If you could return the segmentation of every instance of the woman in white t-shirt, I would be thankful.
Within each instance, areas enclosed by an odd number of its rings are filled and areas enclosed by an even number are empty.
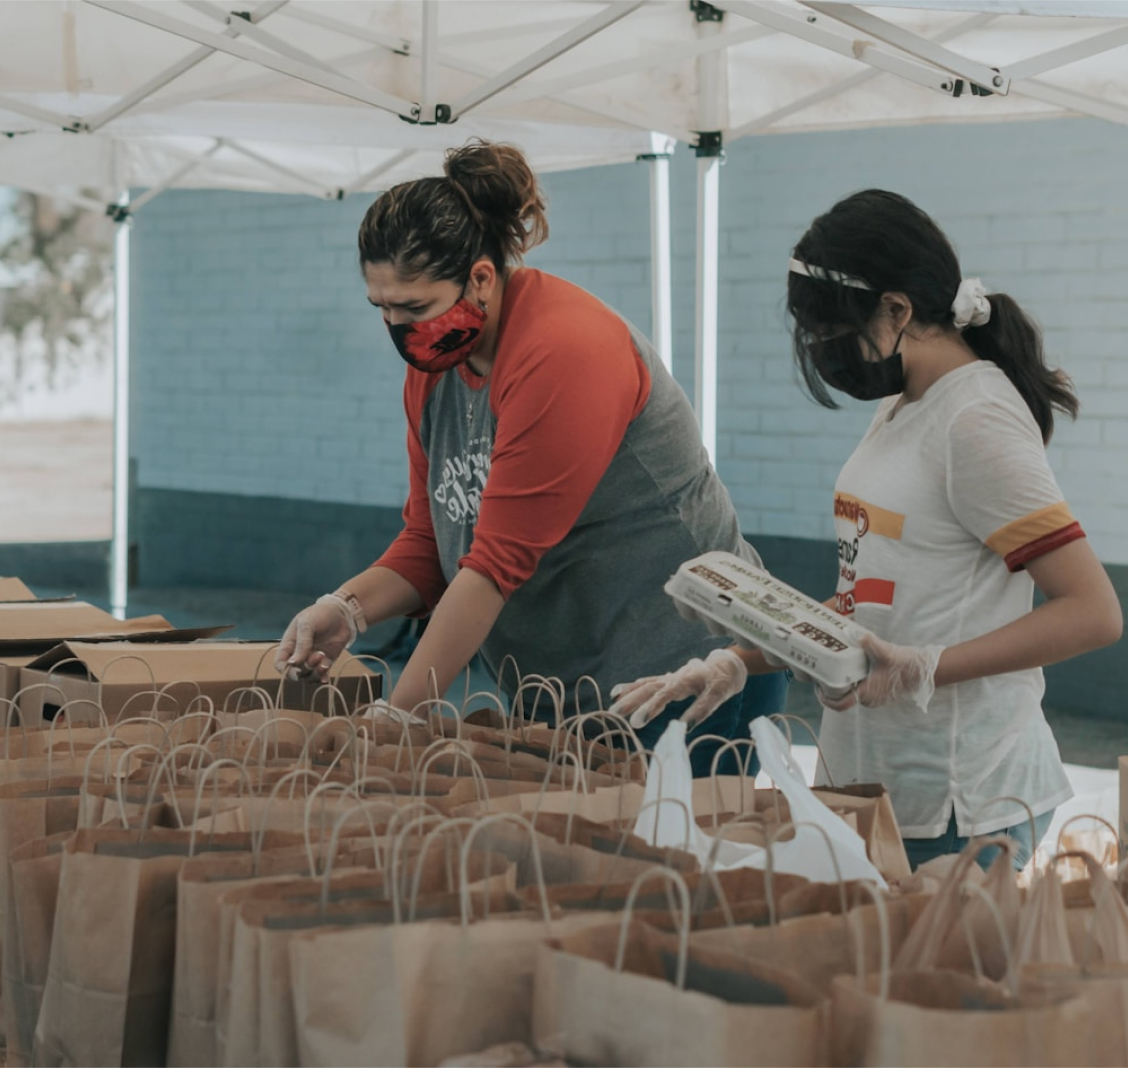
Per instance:
[[[840,559],[835,606],[874,634],[867,642],[871,674],[841,702],[819,693],[825,712],[819,739],[834,782],[883,782],[889,790],[912,865],[961,849],[971,837],[996,832],[1016,838],[1015,866],[1022,867],[1071,789],[1041,707],[1044,666],[1112,643],[1122,635],[1121,608],[1110,581],[1063,498],[1045,456],[1056,410],[1075,416],[1079,404],[1065,375],[1045,364],[1039,330],[1010,296],[987,293],[978,279],[963,279],[954,249],[932,219],[903,196],[870,189],[846,198],[815,220],[795,247],[787,283],[797,363],[812,397],[825,406],[838,407],[827,387],[879,403],[870,427],[837,478],[833,504]],[[752,674],[773,670],[760,652],[733,648],[665,675],[618,688],[615,710],[646,721],[676,696],[701,695],[686,715],[698,722]],[[1045,599],[1033,608],[1035,586]]]

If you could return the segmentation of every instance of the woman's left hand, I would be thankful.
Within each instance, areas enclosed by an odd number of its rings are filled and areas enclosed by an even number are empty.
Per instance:
[[[830,699],[819,687],[818,696],[823,707],[836,711],[845,711],[855,706],[876,707],[898,702],[911,704],[924,713],[935,690],[935,674],[943,646],[930,646],[919,648],[895,645],[868,633],[860,642],[869,659],[870,673],[848,695],[838,699]]]

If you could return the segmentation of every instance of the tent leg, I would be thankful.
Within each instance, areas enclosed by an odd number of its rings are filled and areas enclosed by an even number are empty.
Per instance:
[[[111,612],[117,618],[124,620],[128,602],[129,512],[129,430],[130,370],[129,366],[130,222],[127,215],[116,225],[114,251],[114,449],[113,472],[113,524],[110,567],[110,596]],[[119,203],[124,207],[129,203],[126,195]]]
[[[718,312],[720,156],[699,156],[697,164],[696,325],[695,365],[695,405],[701,429],[702,439],[711,462],[716,466],[717,426]]]
[[[652,324],[652,342],[667,370],[672,372],[672,275],[669,155],[656,153],[647,157],[649,165],[650,189]]]

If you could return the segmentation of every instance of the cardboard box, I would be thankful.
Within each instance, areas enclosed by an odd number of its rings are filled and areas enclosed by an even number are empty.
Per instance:
[[[5,656],[0,661],[0,700],[10,700],[14,698],[20,687],[20,673],[22,668],[33,660],[34,656]],[[5,706],[0,712],[0,723],[5,723],[8,718],[9,709]]]
[[[36,600],[35,594],[18,578],[0,576],[0,602],[15,602]]]
[[[125,709],[128,716],[152,714],[155,699],[135,696],[165,689],[182,711],[199,694],[209,698],[220,712],[233,692],[259,686],[283,708],[328,711],[330,697],[317,681],[284,681],[274,668],[273,655],[277,643],[197,640],[188,642],[64,641],[21,668],[20,685],[25,691],[20,702],[20,718],[25,725],[34,727],[52,719],[64,703],[77,700],[98,702],[111,722]],[[349,658],[333,678],[352,708],[380,697],[380,676],[372,674],[362,661]],[[171,699],[157,707],[162,718],[176,714]],[[254,695],[244,697],[243,709],[261,705]],[[231,710],[235,709],[238,696],[232,699]]]
[[[30,655],[44,652],[60,642],[70,639],[136,639],[144,637],[159,638],[175,629],[165,618],[157,615],[120,620],[92,604],[79,601],[32,601],[0,603],[0,655]],[[208,628],[211,633],[219,633],[228,627]]]

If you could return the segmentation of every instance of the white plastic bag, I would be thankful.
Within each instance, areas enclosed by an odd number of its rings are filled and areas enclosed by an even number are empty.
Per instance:
[[[795,827],[794,837],[771,846],[771,869],[822,882],[868,879],[884,889],[887,884],[875,866],[868,859],[863,839],[814,795],[791,757],[785,736],[766,716],[752,720],[751,730],[763,771],[768,774],[787,801]],[[686,745],[686,724],[677,720],[671,722],[655,747],[647,778],[643,805],[635,825],[635,833],[654,845],[687,848],[705,865],[713,857],[713,867],[719,871],[745,867],[766,868],[768,851],[756,845],[717,840],[698,827],[692,807],[692,773]]]

